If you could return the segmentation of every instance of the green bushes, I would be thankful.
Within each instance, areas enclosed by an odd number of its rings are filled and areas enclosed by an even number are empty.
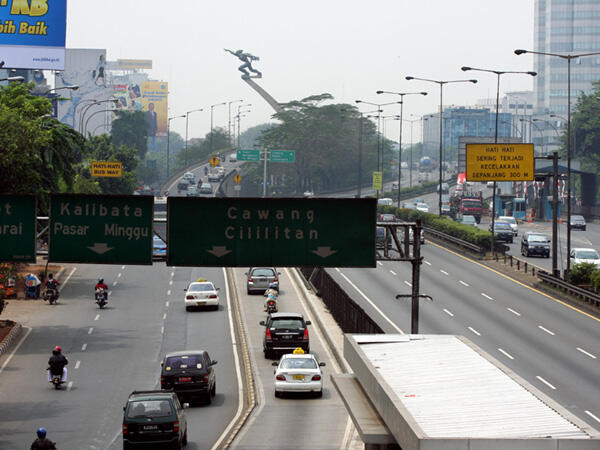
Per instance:
[[[569,282],[576,285],[583,284],[592,284],[592,277],[596,276],[596,278],[600,277],[597,273],[600,273],[600,271],[596,270],[596,265],[592,263],[581,263],[572,265],[569,275]],[[600,283],[600,280],[597,282]]]
[[[600,270],[595,270],[592,274],[590,278],[591,284],[594,291],[597,292],[600,290]]]

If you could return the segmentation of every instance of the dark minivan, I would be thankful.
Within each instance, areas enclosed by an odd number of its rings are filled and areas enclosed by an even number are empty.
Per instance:
[[[538,255],[549,258],[550,254],[550,239],[545,235],[537,233],[532,232],[524,233],[521,244],[521,253],[523,256]]]
[[[266,326],[263,344],[264,358],[273,359],[277,354],[288,353],[299,347],[306,353],[310,353],[309,340],[309,335],[307,327],[311,322],[305,320],[301,313],[287,313],[282,312],[271,314],[267,321],[261,321],[259,325]]]
[[[202,350],[189,350],[168,353],[164,358],[161,364],[161,376],[160,380],[162,389],[172,389],[177,395],[181,401],[188,400],[190,403],[197,399],[202,400],[210,404],[216,392],[216,375],[213,367],[218,361],[211,360],[207,352]]]

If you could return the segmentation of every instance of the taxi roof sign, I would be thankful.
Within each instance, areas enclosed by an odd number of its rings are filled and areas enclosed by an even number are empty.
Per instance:
[[[474,144],[466,143],[466,181],[534,181],[534,146],[532,143],[520,144],[509,144],[505,143],[491,144]]]

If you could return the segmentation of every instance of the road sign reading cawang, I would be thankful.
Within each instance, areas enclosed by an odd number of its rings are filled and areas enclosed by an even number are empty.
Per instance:
[[[376,199],[224,198],[202,198],[168,197],[168,226],[167,233],[168,249],[167,264],[179,266],[247,267],[264,265],[273,266],[375,267],[375,223]]]

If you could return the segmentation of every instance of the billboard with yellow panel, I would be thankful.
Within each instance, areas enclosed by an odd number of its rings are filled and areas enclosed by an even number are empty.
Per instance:
[[[145,113],[148,127],[148,136],[152,138],[157,136],[162,137],[167,137],[168,99],[168,83],[161,81],[146,81],[141,83],[141,97],[142,109]]]

